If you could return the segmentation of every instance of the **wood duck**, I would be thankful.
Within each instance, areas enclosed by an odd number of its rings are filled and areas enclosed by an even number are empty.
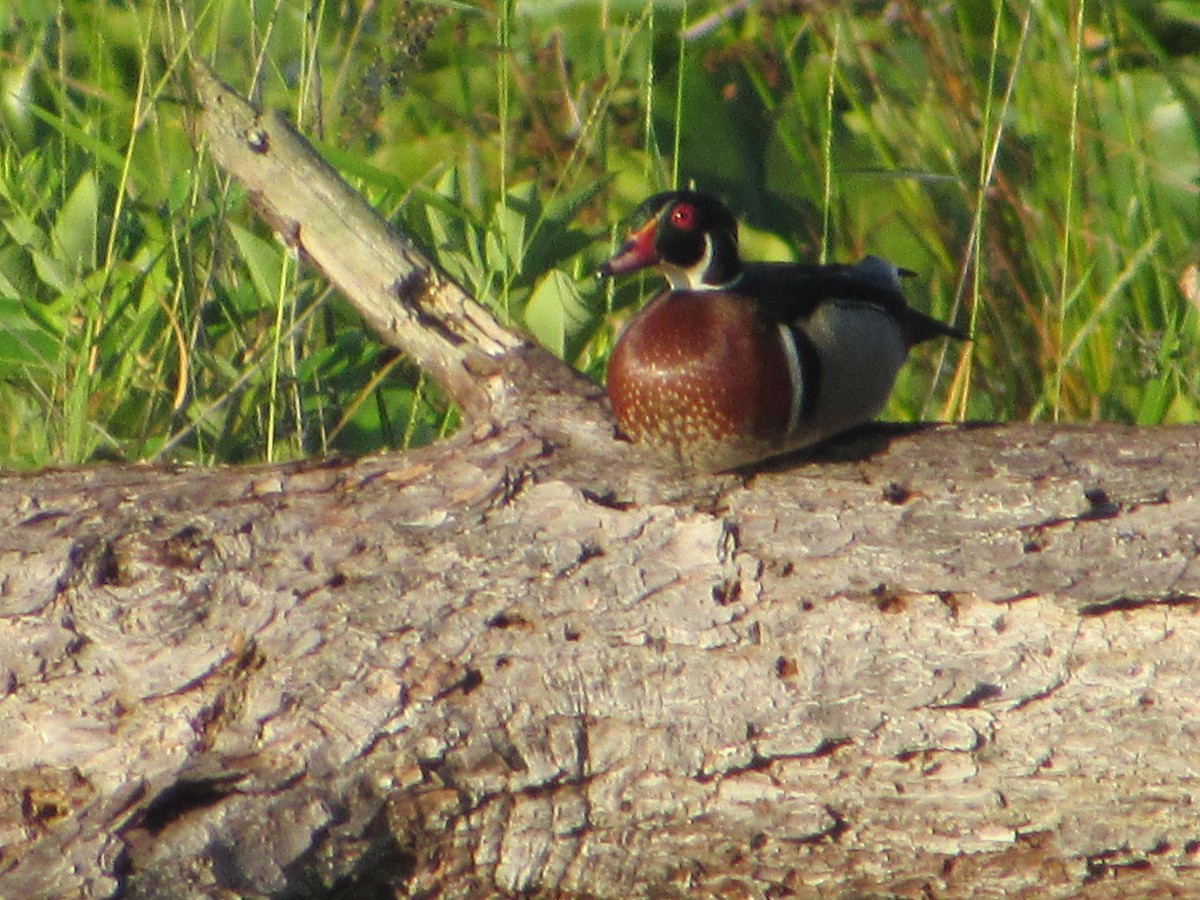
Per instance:
[[[664,452],[686,467],[715,471],[730,469],[815,443],[875,417],[886,403],[896,375],[913,345],[938,336],[966,339],[965,333],[907,306],[899,276],[910,274],[873,255],[856,264],[810,265],[783,263],[742,263],[738,253],[736,219],[722,203],[708,194],[677,190],[652,196],[634,214],[638,223],[621,248],[596,273],[602,278],[656,265],[670,285],[632,318],[616,343],[608,365],[607,392],[620,428],[632,439]]]

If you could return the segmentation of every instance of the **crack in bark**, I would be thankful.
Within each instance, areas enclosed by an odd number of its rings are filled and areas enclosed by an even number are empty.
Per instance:
[[[977,681],[974,687],[959,700],[941,704],[933,704],[928,708],[935,709],[978,709],[984,702],[997,699],[1003,695],[1003,690],[999,685],[988,682]]]
[[[698,773],[691,777],[698,784],[707,784],[751,773],[768,772],[775,763],[793,761],[809,761],[830,757],[839,749],[853,743],[850,738],[824,738],[811,751],[801,751],[761,754],[757,749],[753,749],[749,760],[744,763]],[[748,732],[755,732],[753,725],[748,725]],[[751,747],[755,743],[751,736]]]
[[[1200,597],[1190,594],[1173,594],[1156,597],[1145,597],[1119,596],[1112,599],[1083,605],[1079,609],[1079,614],[1084,617],[1102,616],[1110,613],[1134,611],[1155,607],[1184,607],[1191,606],[1200,608]]]
[[[1065,525],[1102,521],[1115,518],[1123,514],[1134,512],[1146,506],[1166,505],[1170,503],[1168,491],[1164,489],[1154,495],[1140,500],[1120,501],[1112,499],[1105,489],[1097,487],[1084,490],[1084,498],[1088,505],[1083,511],[1072,515],[1053,516],[1036,523],[1020,526],[1019,531],[1024,534],[1040,536],[1042,532],[1048,531]]]
[[[1069,676],[1057,679],[1043,689],[1019,698],[1010,708],[1013,710],[1020,710],[1037,702],[1047,699],[1066,686],[1069,680]]]
[[[624,512],[636,507],[635,501],[619,499],[611,489],[600,494],[586,487],[581,489],[581,494],[586,501],[613,511]]]
[[[775,838],[783,842],[794,845],[807,845],[821,843],[837,843],[842,836],[850,829],[846,818],[838,811],[829,805],[823,805],[823,809],[833,822],[829,827],[818,832],[807,836]]]

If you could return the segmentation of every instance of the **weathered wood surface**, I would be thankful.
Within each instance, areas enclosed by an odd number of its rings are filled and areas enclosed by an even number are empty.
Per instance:
[[[869,430],[815,460],[785,460],[750,476],[685,478],[654,468],[614,439],[596,391],[519,342],[487,348],[479,425],[442,445],[406,454],[246,469],[110,467],[0,477],[0,895],[18,897],[473,896],[534,891],[601,896],[1189,896],[1199,892],[1200,620],[1198,429],[1004,427]]]

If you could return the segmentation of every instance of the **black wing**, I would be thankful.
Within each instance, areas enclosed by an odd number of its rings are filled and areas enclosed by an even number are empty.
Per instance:
[[[807,318],[823,303],[839,301],[874,305],[894,316],[902,323],[909,343],[914,344],[939,336],[968,339],[964,332],[917,311],[908,305],[901,290],[900,276],[910,274],[877,257],[868,257],[859,263],[818,265],[782,263],[747,263],[734,289],[760,300],[768,314],[780,321],[798,321]]]

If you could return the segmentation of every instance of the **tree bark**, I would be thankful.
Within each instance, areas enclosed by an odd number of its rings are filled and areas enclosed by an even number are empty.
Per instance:
[[[1199,428],[918,427],[865,429],[823,451],[732,476],[682,476],[616,439],[598,389],[498,325],[398,237],[358,255],[324,236],[312,210],[283,208],[313,184],[319,197],[345,199],[329,170],[250,182],[221,148],[222,132],[254,162],[297,166],[286,147],[297,138],[278,117],[257,115],[202,71],[196,78],[214,156],[243,182],[275,226],[344,289],[386,339],[405,347],[466,409],[470,424],[441,445],[403,454],[234,469],[115,466],[0,477],[0,806],[0,895],[15,897],[479,896],[535,892],[550,896],[1184,896],[1200,891],[1200,820],[1196,806],[1200,706]],[[365,302],[329,255],[351,259]]]

